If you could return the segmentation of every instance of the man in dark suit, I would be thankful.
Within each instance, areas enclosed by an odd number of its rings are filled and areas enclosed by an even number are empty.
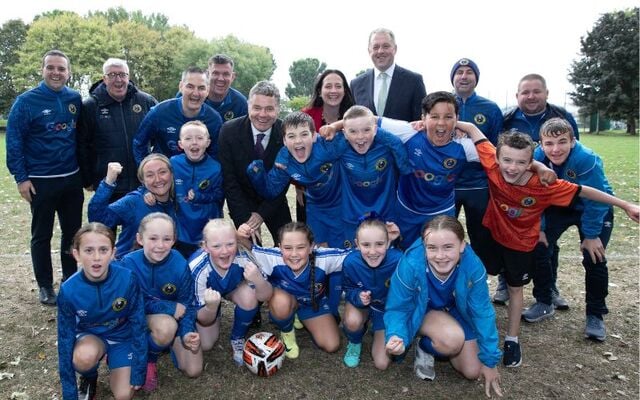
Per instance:
[[[276,85],[267,81],[260,81],[250,90],[248,103],[249,109],[248,115],[228,121],[221,128],[219,138],[219,159],[222,165],[225,195],[231,218],[237,227],[246,223],[257,232],[264,221],[277,245],[278,239],[277,234],[280,227],[292,220],[286,198],[286,190],[273,200],[265,200],[254,189],[246,173],[247,166],[255,159],[263,159],[266,170],[272,169],[277,154],[283,145],[281,120],[278,120],[280,95]]]
[[[394,35],[392,31],[383,28],[379,28],[371,32],[369,39],[368,52],[375,66],[351,81],[351,89],[356,104],[365,106],[377,115],[407,121],[419,120],[421,116],[421,102],[426,95],[426,91],[422,76],[395,64],[394,59],[397,49]]]

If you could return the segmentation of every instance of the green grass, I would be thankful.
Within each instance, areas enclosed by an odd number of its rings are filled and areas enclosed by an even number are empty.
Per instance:
[[[605,168],[605,172],[617,196],[630,201],[638,202],[639,162],[639,137],[607,131],[608,132],[597,134],[581,134],[581,143],[592,149],[602,157]]]

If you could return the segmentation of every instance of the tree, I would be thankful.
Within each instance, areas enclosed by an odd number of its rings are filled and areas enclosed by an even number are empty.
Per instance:
[[[290,112],[299,111],[308,104],[310,100],[310,96],[295,96],[297,97],[290,98],[288,102],[287,101],[284,108],[286,112],[285,115],[289,113]]]
[[[326,63],[320,61],[314,58],[305,58],[293,62],[289,69],[292,84],[287,84],[285,91],[286,95],[291,99],[295,97],[304,96],[311,96],[313,92],[315,81],[318,75],[322,73],[326,68]]]
[[[270,80],[276,68],[276,64],[273,56],[269,48],[248,43],[240,40],[232,35],[221,38],[212,40],[212,51],[211,55],[220,53],[228,55],[234,60],[234,70],[237,74],[233,87],[241,92],[246,96],[255,83],[262,80]]]
[[[638,78],[640,74],[639,67],[639,8],[603,14],[588,34],[581,38],[581,59],[573,62],[569,75],[569,80],[577,89],[569,95],[575,104],[590,113],[599,112],[611,119],[626,120],[628,134],[635,135],[639,110],[639,87]]]
[[[122,22],[130,21],[142,24],[152,30],[163,32],[167,31],[170,27],[168,23],[168,17],[162,14],[153,13],[149,16],[144,15],[140,10],[129,12],[122,6],[115,8],[110,8],[105,11],[88,12],[87,18],[98,17],[102,17],[106,19],[109,26],[112,26]]]
[[[160,101],[175,97],[182,72],[186,66],[175,61],[180,57],[180,51],[184,48],[186,43],[194,38],[193,33],[182,27],[171,27],[165,32],[161,32],[151,29],[145,24],[133,21],[122,21],[112,27],[121,48],[121,53],[117,56],[126,59],[130,68],[131,78],[139,88],[151,94]]]
[[[22,20],[9,20],[0,27],[0,115],[7,115],[14,100],[19,94],[14,85],[10,71],[8,67],[19,62],[18,50],[25,40],[28,27]]]
[[[243,42],[232,36],[209,42],[199,38],[185,26],[168,26],[166,18],[159,14],[153,14],[149,17],[137,12],[129,14],[124,9],[118,8],[82,17],[75,13],[56,10],[39,15],[27,30],[21,43],[12,45],[7,42],[7,47],[14,47],[14,58],[5,62],[0,47],[0,74],[5,72],[12,80],[4,79],[0,82],[0,91],[12,84],[15,92],[21,92],[33,87],[41,80],[41,59],[43,54],[52,49],[64,51],[70,57],[72,74],[69,85],[86,95],[91,84],[102,78],[102,65],[107,58],[116,57],[125,59],[129,63],[131,79],[137,86],[161,100],[175,97],[182,72],[191,64],[206,68],[209,57],[216,53],[226,53],[234,59],[238,76],[233,86],[246,94],[256,81],[270,79],[276,67],[273,56],[268,48]],[[19,37],[20,29],[9,28],[11,34],[2,34],[0,45],[11,39]],[[15,95],[3,95],[2,100],[12,101]]]
[[[71,76],[69,85],[77,89],[86,90],[91,82],[91,77],[100,73],[103,62],[108,58],[118,54],[118,44],[114,39],[112,32],[103,18],[85,19],[74,13],[65,12],[61,13],[53,13],[49,16],[40,17],[33,22],[27,32],[26,38],[19,51],[19,62],[9,67],[16,90],[21,92],[37,85],[41,78],[41,59],[44,54],[51,49],[57,49],[66,53],[71,62]]]

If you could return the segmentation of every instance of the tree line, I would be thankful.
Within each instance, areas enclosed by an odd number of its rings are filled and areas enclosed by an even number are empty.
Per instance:
[[[72,75],[70,85],[79,90],[102,78],[101,64],[109,57],[119,57],[127,60],[132,73],[131,78],[141,89],[150,93],[160,100],[173,97],[182,71],[190,64],[205,67],[210,56],[217,53],[225,53],[234,59],[238,76],[233,86],[246,95],[254,82],[270,79],[277,66],[270,48],[245,42],[232,35],[207,41],[198,37],[186,26],[170,26],[167,17],[161,14],[144,15],[141,11],[129,12],[122,7],[88,13],[85,17],[72,12],[58,10],[39,14],[29,26],[21,20],[10,20],[0,27],[0,115],[6,115],[17,95],[36,85],[41,78],[39,72],[42,54],[53,48],[63,50],[72,60]],[[626,121],[628,134],[636,134],[639,105],[639,7],[631,9],[605,13],[595,23],[593,29],[581,38],[581,54],[572,64],[568,76],[575,89],[570,95],[582,115],[598,114],[610,119]],[[290,82],[284,90],[288,100],[284,110],[297,110],[306,104],[312,93],[316,76],[326,68],[326,64],[314,58],[306,58],[293,62],[289,69]]]
[[[91,13],[84,17],[69,11],[53,11],[38,15],[29,26],[21,20],[12,20],[5,23],[0,30],[0,114],[6,115],[13,101],[17,95],[34,86],[41,80],[40,71],[42,54],[51,49],[60,49],[70,57],[72,70],[70,86],[79,90],[102,78],[102,63],[111,56],[126,59],[131,69],[131,80],[139,87],[160,100],[175,96],[182,71],[189,65],[207,66],[207,59],[215,53],[225,53],[234,59],[238,76],[234,83],[235,88],[246,94],[256,81],[270,79],[277,65],[269,48],[245,42],[232,35],[207,41],[197,37],[185,26],[169,26],[167,17],[161,14],[142,15],[140,11],[128,12],[122,7]]]

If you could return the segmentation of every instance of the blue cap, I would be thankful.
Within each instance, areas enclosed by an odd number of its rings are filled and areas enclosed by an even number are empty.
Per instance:
[[[476,85],[479,80],[479,75],[480,75],[478,66],[476,64],[473,60],[466,58],[462,58],[456,62],[453,66],[451,70],[450,77],[451,82],[453,85],[453,79],[455,74],[459,67],[464,66],[470,67],[473,70],[476,77]]]

